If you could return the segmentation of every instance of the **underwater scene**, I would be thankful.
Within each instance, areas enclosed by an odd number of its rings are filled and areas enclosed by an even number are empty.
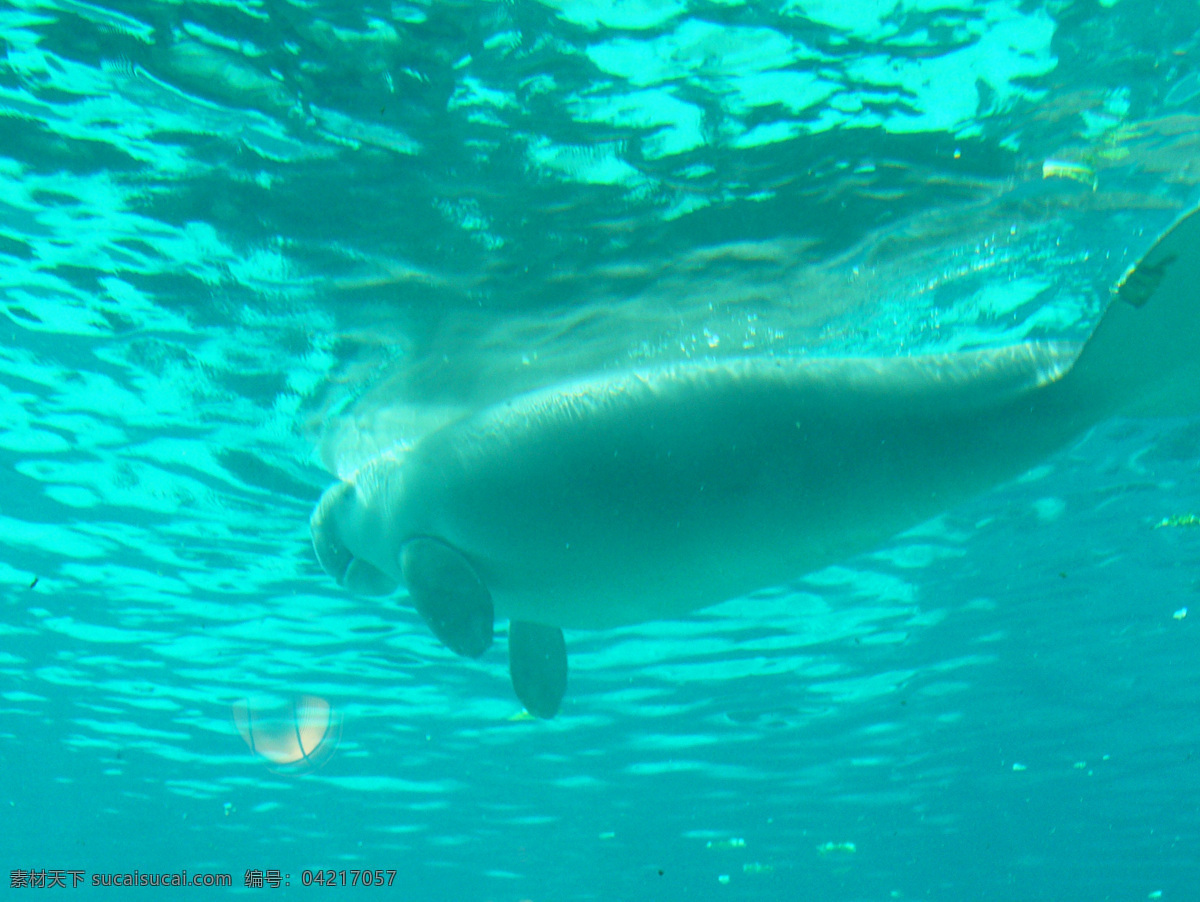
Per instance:
[[[601,902],[711,900],[1078,902],[1200,899],[1200,3],[1181,0],[0,0],[0,847],[10,890],[114,898],[306,898],[324,892],[427,902]]]

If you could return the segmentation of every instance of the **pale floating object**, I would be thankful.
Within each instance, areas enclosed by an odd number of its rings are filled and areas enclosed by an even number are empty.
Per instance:
[[[1056,178],[1065,178],[1089,186],[1094,191],[1098,188],[1098,183],[1097,175],[1093,169],[1085,164],[1062,160],[1047,159],[1043,164],[1043,179]]]
[[[1177,610],[1173,614],[1173,619],[1178,620],[1182,620],[1186,618],[1189,609],[1185,606]]]
[[[326,700],[312,695],[281,701],[242,700],[233,706],[233,718],[239,732],[252,752],[267,761],[278,771],[288,773],[305,773],[322,766],[332,756],[341,738],[341,719]]]

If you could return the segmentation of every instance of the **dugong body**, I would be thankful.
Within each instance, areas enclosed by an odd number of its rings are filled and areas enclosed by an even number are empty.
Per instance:
[[[1126,276],[1101,324],[1087,344],[1037,343],[948,355],[873,359],[750,359],[676,364],[611,374],[542,389],[487,408],[426,434],[405,451],[381,455],[326,493],[311,520],[315,548],[323,566],[351,590],[386,594],[404,583],[437,635],[459,653],[476,656],[488,647],[494,615],[510,619],[510,662],[518,695],[534,714],[553,716],[566,686],[566,657],[561,628],[593,629],[675,616],[787,580],[854,555],[1031,466],[1105,416],[1128,409],[1170,410],[1182,398],[1187,410],[1200,407],[1200,264],[1200,215],[1183,217]]]

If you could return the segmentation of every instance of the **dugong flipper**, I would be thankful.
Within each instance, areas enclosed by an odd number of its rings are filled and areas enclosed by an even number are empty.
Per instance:
[[[523,621],[510,621],[508,647],[511,680],[516,694],[529,713],[542,718],[552,718],[557,712],[565,692],[568,672],[567,654],[562,629]]]
[[[490,593],[463,554],[441,541],[426,537],[419,537],[404,543],[400,555],[400,564],[406,586],[418,612],[433,632],[446,646],[459,655],[474,658],[481,656],[493,642],[494,609]]]

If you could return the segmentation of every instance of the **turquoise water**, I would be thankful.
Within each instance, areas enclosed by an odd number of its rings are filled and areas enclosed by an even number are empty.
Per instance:
[[[10,871],[228,873],[240,895],[306,896],[305,871],[395,870],[392,887],[336,891],[425,900],[1189,900],[1200,894],[1200,684],[1197,680],[1200,532],[1199,420],[1109,421],[1034,472],[844,565],[679,620],[567,635],[572,677],[560,716],[547,723],[521,718],[500,646],[476,663],[453,658],[402,600],[351,597],[318,568],[306,521],[323,488],[386,441],[397,402],[408,425],[576,376],[669,359],[932,352],[1088,333],[1120,275],[1200,193],[1200,6],[1184,0],[1026,3],[949,0],[801,0],[756,4],[672,0],[392,3],[17,1],[0,6],[0,460],[6,479],[0,498],[0,856]],[[309,697],[330,706],[329,738],[311,765],[272,763],[242,740],[236,712],[285,710]],[[206,896],[221,889],[76,890],[83,893]],[[286,887],[245,889],[250,869],[278,870]]]

